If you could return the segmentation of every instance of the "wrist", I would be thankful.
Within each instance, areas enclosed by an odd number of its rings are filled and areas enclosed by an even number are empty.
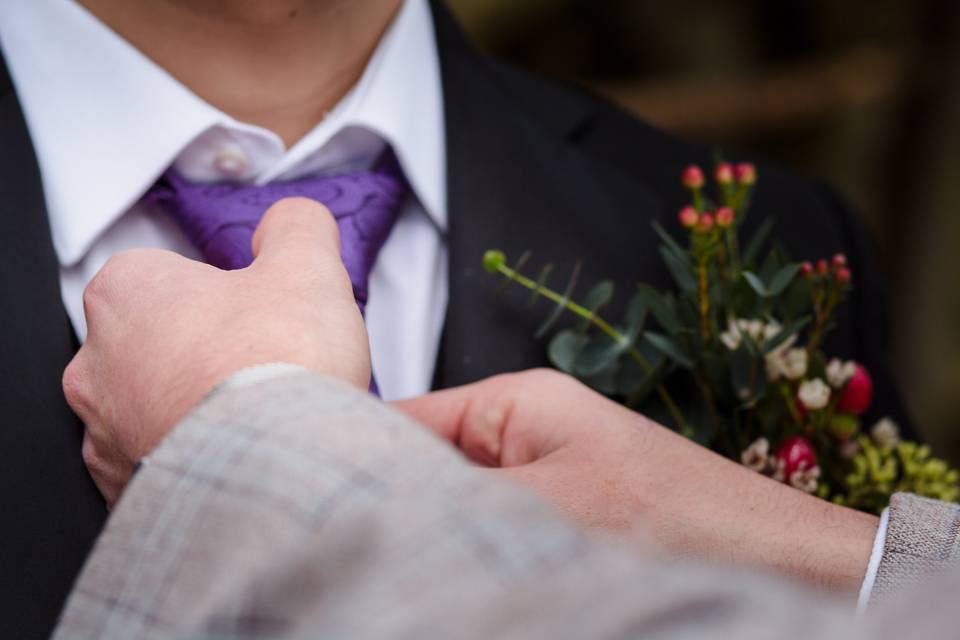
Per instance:
[[[643,476],[636,485],[643,490],[642,517],[661,544],[677,554],[695,556],[723,563],[777,571],[831,590],[856,593],[864,578],[879,521],[875,516],[835,505],[763,476],[703,448],[665,429],[658,428],[650,439],[652,443],[644,458],[659,461],[640,472]]]

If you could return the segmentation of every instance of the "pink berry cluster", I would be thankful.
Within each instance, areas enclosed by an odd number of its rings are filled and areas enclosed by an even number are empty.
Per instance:
[[[736,209],[731,205],[736,196],[736,188],[741,194],[756,183],[756,169],[753,164],[744,162],[734,165],[727,162],[722,162],[716,166],[714,173],[715,180],[723,192],[725,204],[712,211],[705,210],[702,192],[705,185],[705,176],[703,171],[698,165],[689,165],[684,169],[681,179],[682,185],[693,193],[693,204],[683,207],[678,214],[679,221],[683,227],[699,234],[707,234],[716,229],[730,229],[736,221]]]
[[[800,274],[805,278],[812,279],[816,279],[822,282],[831,280],[841,284],[845,284],[851,282],[851,273],[848,267],[848,263],[846,255],[842,253],[837,253],[829,262],[825,259],[821,259],[814,263],[807,261],[802,263],[800,267]]]
[[[755,184],[757,175],[755,166],[751,163],[745,162],[734,165],[728,162],[720,162],[715,169],[714,176],[718,185],[728,185],[735,184],[746,186],[751,186]],[[697,165],[691,164],[684,169],[682,176],[682,185],[688,189],[695,190],[703,188],[705,181],[705,175],[702,169]]]
[[[698,233],[707,234],[715,228],[726,229],[731,227],[735,220],[735,215],[733,210],[729,207],[720,207],[714,212],[708,212],[698,213],[696,209],[689,205],[682,208],[678,215],[681,225]]]

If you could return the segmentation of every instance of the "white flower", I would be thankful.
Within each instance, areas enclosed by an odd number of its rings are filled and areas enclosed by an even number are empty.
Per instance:
[[[763,325],[759,320],[731,319],[728,323],[728,330],[721,334],[721,341],[732,351],[738,349],[742,341],[742,337],[747,334],[753,340],[762,331]]]
[[[842,388],[850,379],[854,374],[856,370],[856,366],[855,362],[851,361],[842,362],[841,360],[834,358],[828,364],[826,368],[826,376],[828,381],[833,388],[838,389]]]
[[[808,355],[806,349],[798,348],[784,351],[779,348],[767,355],[766,364],[769,379],[773,382],[782,376],[790,380],[797,380],[802,378],[806,375],[808,366]]]
[[[825,408],[830,401],[831,389],[819,377],[812,380],[803,382],[800,387],[798,392],[798,396],[804,407],[808,410],[817,410]]]
[[[769,441],[765,438],[761,437],[748,446],[741,454],[741,460],[743,465],[757,472],[762,472],[766,469],[769,458]]]
[[[818,485],[818,479],[821,473],[819,466],[816,465],[808,469],[799,469],[791,474],[789,481],[790,485],[795,488],[810,494],[814,493],[817,489]]]
[[[740,329],[748,334],[752,340],[757,341],[763,332],[765,325],[761,320],[755,319],[750,320],[740,320],[739,323]]]
[[[740,319],[729,320],[727,331],[722,333],[720,337],[725,346],[732,351],[736,350],[741,344],[744,336],[748,336],[753,343],[760,347],[767,341],[779,334],[782,329],[781,325],[773,320],[767,322],[757,319]],[[792,335],[773,352],[781,353],[789,348],[796,341],[796,336]]]
[[[720,337],[721,340],[730,351],[734,351],[739,348],[741,341],[741,336],[735,324],[732,321],[729,325],[728,331],[722,333]]]
[[[806,349],[801,348],[789,349],[782,359],[782,369],[784,376],[790,380],[797,380],[806,376],[808,365],[808,353]]]
[[[765,340],[769,340],[778,335],[782,329],[781,325],[775,321],[772,320],[762,327],[762,333]]]
[[[873,440],[882,448],[893,448],[899,443],[900,439],[899,429],[895,422],[889,418],[883,418],[874,425],[871,429],[870,434]]]

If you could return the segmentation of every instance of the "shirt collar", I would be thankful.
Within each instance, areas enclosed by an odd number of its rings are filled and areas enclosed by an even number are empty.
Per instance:
[[[0,1],[0,39],[28,125],[42,175],[54,246],[62,266],[70,266],[81,259],[100,234],[129,209],[193,140],[212,129],[224,128],[273,136],[262,129],[240,123],[202,100],[76,3],[59,0]],[[280,176],[333,140],[349,135],[351,129],[374,133],[393,146],[410,185],[429,216],[440,229],[446,228],[445,138],[439,66],[431,14],[426,0],[406,0],[381,40],[358,83],[324,121],[287,152],[271,174]]]

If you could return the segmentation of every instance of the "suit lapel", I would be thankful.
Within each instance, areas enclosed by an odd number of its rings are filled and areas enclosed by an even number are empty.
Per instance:
[[[545,364],[545,345],[533,339],[536,328],[550,311],[544,302],[529,310],[527,293],[516,287],[497,293],[497,279],[483,270],[480,262],[485,249],[501,248],[512,261],[529,249],[533,255],[527,270],[536,274],[545,262],[554,262],[557,269],[550,283],[561,290],[576,260],[585,257],[578,294],[605,277],[618,282],[621,299],[640,273],[660,269],[652,232],[636,238],[619,233],[627,216],[661,216],[659,201],[641,186],[584,154],[568,138],[591,115],[587,103],[559,105],[550,122],[535,121],[497,82],[486,61],[468,46],[443,6],[434,5],[444,91],[448,166],[449,233],[448,237],[450,296],[435,386],[455,386],[496,374]]]
[[[58,265],[51,241],[39,172],[23,116],[5,67],[0,59],[0,271],[0,413],[3,417],[0,445],[4,461],[0,468],[0,489],[4,506],[2,541],[7,552],[0,553],[0,570],[4,583],[0,601],[0,637],[43,637],[52,627],[64,599],[105,516],[103,504],[79,457],[82,427],[64,401],[59,380],[74,351],[73,333],[60,298]]]

